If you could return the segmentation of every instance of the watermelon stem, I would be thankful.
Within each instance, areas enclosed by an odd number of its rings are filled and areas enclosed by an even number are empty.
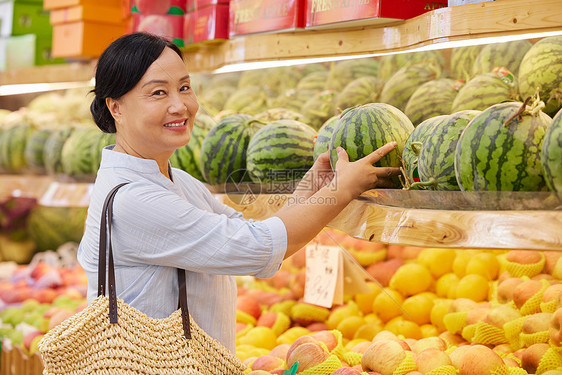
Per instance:
[[[412,142],[411,145],[411,147],[415,154],[419,156],[419,155],[421,151],[422,146],[423,148],[423,143],[419,142]]]
[[[416,182],[410,185],[409,189],[413,189],[419,187],[437,187],[438,183],[438,181],[434,178],[432,178],[432,179],[426,182],[421,182],[423,181]]]
[[[512,122],[515,118],[516,119],[517,117],[518,121],[522,121],[522,116],[526,109],[527,105],[527,104],[531,99],[531,97],[528,97],[521,106],[518,111],[507,120],[504,123],[504,127],[507,127],[511,121]]]

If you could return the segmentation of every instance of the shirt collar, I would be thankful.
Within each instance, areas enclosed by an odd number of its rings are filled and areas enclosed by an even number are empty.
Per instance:
[[[102,156],[100,168],[104,168],[121,167],[144,173],[156,173],[160,174],[160,170],[156,161],[151,159],[144,159],[121,152],[113,151],[115,145],[111,145],[105,147],[102,151]]]

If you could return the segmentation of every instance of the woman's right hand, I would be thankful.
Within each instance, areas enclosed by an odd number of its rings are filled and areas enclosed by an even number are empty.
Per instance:
[[[355,198],[365,191],[377,187],[392,187],[396,184],[392,182],[392,178],[401,174],[400,168],[390,167],[376,167],[372,165],[377,162],[384,156],[396,147],[396,142],[392,142],[386,144],[363,158],[350,163],[347,152],[341,147],[337,147],[338,160],[335,167],[335,177],[332,182],[333,187],[340,193],[347,192],[351,195],[351,199]]]

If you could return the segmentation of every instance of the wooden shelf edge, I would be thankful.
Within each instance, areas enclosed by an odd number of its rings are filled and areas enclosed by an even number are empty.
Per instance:
[[[75,62],[63,64],[49,65],[18,69],[0,72],[0,85],[17,84],[42,83],[75,82],[89,81],[94,75],[96,61],[86,61],[84,62]]]

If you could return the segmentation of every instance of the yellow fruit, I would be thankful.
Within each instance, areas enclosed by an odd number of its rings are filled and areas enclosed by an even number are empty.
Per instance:
[[[291,310],[294,305],[296,305],[297,302],[293,300],[288,300],[280,302],[279,302],[272,305],[269,311],[274,312],[281,312],[285,314],[287,316],[291,316]]]
[[[402,314],[402,308],[403,298],[401,294],[394,290],[389,288],[384,288],[382,292],[376,297],[373,303],[373,311],[383,322],[387,322],[393,318]]]
[[[470,274],[478,274],[484,277],[488,280],[494,280],[497,278],[500,267],[500,264],[496,256],[490,253],[483,252],[478,254],[471,258],[467,264],[465,271],[467,275]]]
[[[239,341],[241,345],[251,345],[258,348],[268,349],[270,352],[276,345],[277,337],[271,328],[261,326],[255,327],[249,330],[244,336],[240,337]]]
[[[489,283],[487,279],[480,275],[476,274],[468,274],[461,279],[458,284],[456,290],[456,298],[467,298],[472,300],[476,302],[480,302],[486,300],[488,296],[489,288]]]
[[[466,274],[466,268],[468,263],[472,257],[481,252],[482,251],[476,250],[470,250],[464,249],[462,250],[457,250],[455,258],[453,262],[452,269],[455,274],[460,278]]]
[[[236,321],[237,323],[241,323],[255,325],[256,323],[256,318],[253,316],[247,313],[237,309],[236,314]]]
[[[274,346],[282,344],[287,344],[291,345],[296,339],[302,336],[310,334],[309,330],[303,327],[292,327],[287,330],[276,339],[276,345],[274,345]]]
[[[407,298],[404,302],[402,306],[405,311],[403,314],[404,319],[412,321],[421,326],[430,322],[430,317],[431,311],[433,307],[433,299],[426,294],[419,294],[414,296]]]
[[[455,298],[455,294],[458,283],[460,279],[455,273],[447,273],[439,278],[436,283],[436,288],[435,286],[437,296],[445,298]]]
[[[375,325],[367,323],[358,328],[354,335],[353,339],[362,339],[370,341],[374,338],[375,335],[381,331],[382,331],[382,325]]]
[[[331,312],[326,322],[325,322],[330,329],[335,329],[342,320],[347,317],[352,315],[360,317],[361,313],[358,307],[355,303],[348,303],[348,304],[331,311]]]
[[[432,248],[426,248],[421,251],[417,258],[417,262],[427,267],[433,276],[433,277],[438,278],[443,275],[447,273],[452,272],[452,266],[456,256],[456,252],[452,249]]]
[[[434,326],[430,324],[425,324],[420,327],[420,328],[422,335],[425,338],[431,337],[435,337],[439,335],[440,331]]]
[[[410,338],[419,339],[423,338],[421,330],[419,326],[415,323],[411,321],[406,320],[402,317],[396,317],[387,323],[383,328],[397,335],[401,335],[406,338]]]
[[[370,324],[382,326],[384,324],[382,320],[375,314],[373,313],[371,313],[364,316],[365,321]]]
[[[367,323],[362,317],[358,316],[349,316],[341,320],[336,329],[340,331],[343,337],[350,340],[354,338],[355,332],[363,325]]]
[[[409,263],[400,267],[392,277],[390,281],[390,287],[396,290],[405,296],[413,295],[428,290],[432,283],[433,279],[429,270],[423,265],[415,263]]]
[[[443,321],[443,317],[449,312],[449,307],[453,300],[441,300],[435,302],[430,314],[430,318],[431,324],[437,328],[439,332],[445,332],[446,328]]]
[[[351,350],[353,347],[362,342],[370,341],[372,340],[366,340],[361,338],[357,338],[357,339],[350,340],[347,344],[346,342],[345,348],[348,350]]]
[[[372,306],[373,302],[376,297],[383,289],[377,284],[373,282],[368,282],[367,284],[372,292],[367,294],[359,294],[355,295],[354,299],[360,311],[364,314],[368,314],[372,312]]]

